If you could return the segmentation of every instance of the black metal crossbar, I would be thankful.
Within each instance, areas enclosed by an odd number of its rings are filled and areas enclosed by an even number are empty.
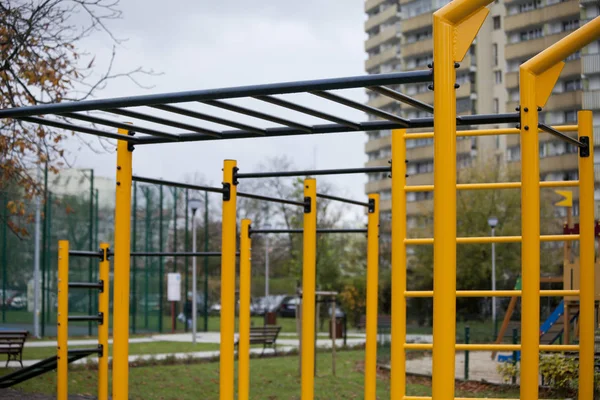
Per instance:
[[[105,287],[104,286],[103,282],[69,282],[68,285],[69,288],[80,289],[96,289],[101,290]]]
[[[401,102],[412,106],[416,108],[433,114],[434,110],[432,105],[422,102],[409,96],[386,87],[378,86],[372,86],[367,88],[375,92],[385,96]]]
[[[297,233],[299,234],[305,231],[302,229],[251,229],[248,234],[268,234]],[[324,228],[320,229],[317,229],[317,233],[320,234],[346,233],[367,233],[367,229],[355,229],[335,228],[329,229]]]
[[[292,205],[304,207],[306,203],[299,201],[289,200],[260,195],[248,193],[238,191],[236,194],[240,197],[253,199],[266,201],[271,202],[276,202],[278,203]]]
[[[356,200],[348,199],[336,196],[329,195],[327,194],[318,193],[315,195],[319,198],[320,198],[337,201],[366,207],[370,207],[368,202],[361,202]]]
[[[181,188],[201,191],[219,193],[224,193],[224,189],[222,188],[205,186],[178,182],[152,178],[137,176],[132,176],[132,181],[140,182],[144,183],[162,185]]]
[[[103,257],[103,253],[99,251],[92,251],[74,250],[70,250],[69,252],[69,256],[76,257],[97,258],[102,259]]]
[[[316,170],[285,171],[269,172],[236,173],[234,178],[259,178],[282,177],[309,176],[326,175],[334,175],[351,174],[366,173],[387,172],[391,172],[391,167],[364,167],[362,168],[334,169]]]
[[[587,148],[588,145],[572,137],[568,136],[568,135],[553,128],[552,127],[542,123],[539,123],[538,126],[540,129],[557,137],[562,140],[577,146],[580,148]]]
[[[103,316],[100,312],[98,315],[72,315],[74,316],[69,315],[68,317],[68,321],[96,321],[100,323],[103,321]]]

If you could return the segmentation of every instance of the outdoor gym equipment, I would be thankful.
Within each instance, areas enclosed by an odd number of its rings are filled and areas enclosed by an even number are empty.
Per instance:
[[[580,111],[578,115],[578,139],[569,138],[539,122],[538,115],[549,97],[567,56],[600,37],[600,17],[595,18],[520,66],[520,106],[515,114],[456,116],[455,69],[468,50],[488,12],[485,7],[493,0],[454,0],[433,14],[434,61],[429,70],[344,78],[239,87],[43,105],[0,110],[0,118],[9,118],[118,140],[115,227],[115,295],[113,381],[113,399],[128,399],[128,365],[131,191],[132,175],[132,152],[135,146],[163,143],[351,132],[392,129],[392,210],[392,313],[391,398],[410,400],[417,397],[406,396],[405,351],[412,349],[432,349],[434,354],[432,385],[433,397],[437,400],[455,399],[455,350],[520,350],[522,355],[520,374],[522,399],[537,399],[538,393],[539,351],[579,351],[579,399],[592,399],[594,386],[594,199],[593,124],[591,111]],[[471,238],[456,238],[456,189],[504,189],[511,185],[492,183],[480,187],[456,184],[456,149],[456,125],[517,124],[521,142],[521,161],[522,231],[520,236]],[[456,296],[497,296],[505,293],[487,291],[467,292],[456,290],[456,247],[458,243],[520,242],[522,246],[522,343],[514,345],[486,344],[455,344]],[[540,241],[580,240],[580,296],[580,345],[539,345],[539,325]],[[579,147],[579,182],[568,184],[580,188],[580,234],[540,236],[540,192],[538,133],[540,128]],[[433,127],[434,131],[434,183],[434,197],[434,238],[406,239],[406,194],[405,137],[405,129]],[[228,159],[225,163],[223,183],[229,187],[223,199],[220,399],[234,399],[233,353],[236,225],[235,214],[236,187],[234,179],[236,162]],[[434,291],[424,295],[434,297],[433,344],[406,343],[406,252],[406,245],[434,244]],[[315,209],[316,181],[307,178],[304,191],[312,210],[304,215],[305,240],[304,245],[303,293],[308,299],[306,311],[314,318],[316,219]],[[350,100],[330,91],[351,88],[366,88],[435,114],[431,118],[406,119]],[[381,120],[355,122],[291,103],[273,95],[307,93],[366,113]],[[327,124],[307,125],[232,104],[226,99],[249,98],[326,120]],[[260,128],[182,108],[173,104],[195,102],[272,122],[280,126]],[[428,83],[433,80],[434,108],[384,86],[411,83]],[[217,122],[237,129],[219,131],[130,110],[134,107],[150,107],[153,113]],[[107,113],[180,129],[185,133],[175,133],[122,123],[97,116]],[[302,400],[314,399],[313,369],[302,367]],[[81,124],[77,121],[118,128],[118,134]],[[314,359],[306,345],[302,355],[311,366]],[[303,337],[313,339],[307,324],[303,324]],[[103,111],[89,116],[83,111]],[[479,135],[486,131],[473,131],[469,135]],[[509,134],[500,129],[497,134]]]

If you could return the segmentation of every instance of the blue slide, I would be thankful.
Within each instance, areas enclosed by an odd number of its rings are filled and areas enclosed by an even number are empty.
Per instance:
[[[561,301],[552,313],[540,327],[540,337],[546,334],[555,323],[561,318],[564,313],[564,301]],[[498,355],[498,362],[513,362],[513,355]],[[517,361],[520,361],[520,351],[516,351]],[[553,342],[559,337],[562,331],[551,341]],[[574,320],[578,314],[577,314],[573,316]]]

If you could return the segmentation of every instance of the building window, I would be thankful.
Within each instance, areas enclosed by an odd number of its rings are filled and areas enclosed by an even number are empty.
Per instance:
[[[541,0],[535,0],[533,1],[529,1],[526,3],[519,5],[519,11],[520,13],[534,10],[534,9],[542,7],[541,6]]]
[[[500,16],[494,16],[493,19],[493,28],[494,30],[498,30],[501,29],[501,23]]]
[[[576,111],[572,110],[570,111],[565,111],[564,114],[564,119],[566,123],[572,122],[576,122],[577,120],[577,115]]]
[[[497,84],[501,84],[502,82],[502,71],[495,71],[494,73],[495,79],[495,83]]]
[[[576,20],[564,21],[562,23],[562,31],[570,31],[579,28],[579,21],[578,19],[574,19]]]
[[[493,43],[492,51],[493,55],[494,66],[498,66],[498,45],[497,43]]]
[[[543,31],[542,26],[538,28],[533,29],[526,31],[524,31],[520,32],[520,41],[524,41],[533,40],[539,38],[543,36]]]
[[[493,101],[493,113],[499,113],[499,100],[498,98],[494,98]]]
[[[581,79],[571,79],[573,80],[568,80],[564,81],[564,90],[565,92],[570,91],[582,90],[582,84]]]

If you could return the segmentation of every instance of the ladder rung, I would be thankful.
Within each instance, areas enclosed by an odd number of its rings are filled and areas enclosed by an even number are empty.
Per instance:
[[[68,286],[69,288],[80,289],[96,289],[101,290],[105,287],[102,281],[98,282],[69,282]]]
[[[478,190],[501,189],[517,189],[522,187],[521,182],[498,182],[494,183],[479,183],[459,184],[455,185],[457,190]],[[579,180],[573,180],[571,181],[544,181],[540,182],[540,187],[543,188],[566,187],[575,187],[579,186]],[[407,192],[423,192],[434,191],[434,185],[408,185],[403,188]]]
[[[455,349],[463,351],[521,351],[521,344],[455,344]],[[539,351],[560,352],[566,351],[570,352],[575,351],[579,351],[579,345],[539,345]],[[405,343],[404,346],[405,350],[433,350],[433,344],[429,343]]]
[[[457,237],[455,241],[459,244],[472,244],[495,243],[517,243],[522,241],[522,236],[487,236],[485,237]],[[540,241],[544,242],[557,241],[572,241],[579,240],[580,235],[544,235],[540,236]],[[418,245],[433,244],[434,240],[433,238],[408,238],[403,241],[407,245]]]

